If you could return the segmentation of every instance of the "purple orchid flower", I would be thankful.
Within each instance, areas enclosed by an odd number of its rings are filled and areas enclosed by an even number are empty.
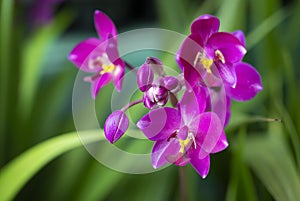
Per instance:
[[[168,107],[155,109],[147,114],[138,121],[137,125],[149,139],[155,141],[151,156],[153,168],[158,168],[169,162],[180,166],[184,166],[189,162],[201,176],[203,179],[207,176],[210,166],[210,154],[219,152],[225,149],[228,145],[226,136],[223,130],[223,126],[220,120],[216,114],[212,112],[204,112],[206,105],[206,98],[205,91],[201,88],[197,88],[193,91],[187,89],[178,105],[178,110],[173,108]]]
[[[194,84],[200,83],[210,87],[213,86],[227,85],[234,88],[237,80],[234,66],[235,63],[240,62],[246,53],[245,47],[242,41],[240,41],[238,37],[240,32],[233,34],[225,32],[218,32],[220,24],[219,19],[213,16],[207,14],[201,16],[194,21],[191,26],[191,33],[183,42],[176,56],[176,60],[183,71],[185,78],[193,88]]]
[[[122,86],[122,79],[124,74],[125,68],[125,64],[123,60],[119,56],[117,45],[117,31],[115,26],[111,19],[101,11],[96,10],[94,16],[95,27],[100,39],[96,38],[90,38],[81,42],[73,49],[69,55],[69,60],[75,64],[80,70],[91,73],[96,73],[92,76],[86,77],[85,81],[91,82],[92,86],[91,90],[92,96],[95,99],[100,89],[111,81],[113,80],[115,86],[118,91],[120,91]]]
[[[171,92],[175,96],[174,94],[178,92],[181,88],[181,84],[178,79],[172,76],[165,76],[164,68],[163,64],[159,59],[152,57],[148,57],[143,65],[139,69],[137,73],[137,83],[141,91],[144,92],[143,97],[143,101],[145,106],[150,109],[156,107],[164,106],[168,101]],[[158,77],[154,80],[155,75]]]

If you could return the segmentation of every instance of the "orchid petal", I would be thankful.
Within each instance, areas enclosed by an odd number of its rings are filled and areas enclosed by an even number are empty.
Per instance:
[[[113,78],[114,86],[116,87],[117,91],[119,91],[120,92],[122,88],[122,83],[125,69],[123,68],[119,65],[117,65],[115,71],[113,73]]]
[[[187,153],[191,160],[190,161],[191,164],[198,173],[203,179],[208,175],[210,167],[210,157],[208,153],[207,156],[201,159],[198,157],[199,153],[197,152],[200,150],[193,150],[195,149],[191,150]]]
[[[216,64],[218,72],[214,73],[215,74],[219,74],[223,81],[224,81],[224,85],[228,85],[234,87],[235,87],[236,83],[236,74],[235,69],[232,64],[226,64],[228,65],[221,63],[223,62],[216,62]]]
[[[203,46],[203,41],[200,35],[196,34],[191,34],[184,40],[179,49],[176,55],[176,61],[178,62],[179,66],[182,70],[187,67],[193,67],[195,62],[196,57],[198,53],[199,52],[203,50],[204,44]]]
[[[240,101],[246,101],[251,99],[255,97],[257,93],[263,89],[261,78],[259,74],[256,69],[252,66],[246,63],[241,62],[234,65],[236,73],[237,79],[237,83],[235,87],[236,88],[228,87],[226,89],[226,93],[227,91],[229,97],[235,100]]]
[[[216,113],[223,125],[226,125],[226,122],[228,122],[228,118],[230,117],[228,113],[230,112],[230,100],[226,94],[224,87],[220,87],[217,91],[213,89],[208,89],[207,92],[207,111],[210,111]]]
[[[203,112],[205,110],[206,106],[206,95],[205,91],[202,87],[198,86],[195,86],[192,90],[187,89],[183,95],[182,98],[178,104],[178,107],[183,121],[185,125],[188,125],[195,122],[195,117],[199,115],[198,114]]]
[[[95,38],[90,38],[83,41],[76,45],[70,53],[68,57],[69,60],[74,63],[76,67],[77,67],[83,71],[88,72],[95,72],[99,71],[99,68],[90,68],[89,65],[88,59],[92,52],[96,50],[101,52],[101,49],[98,49],[104,46],[99,44],[101,44],[101,41]]]
[[[238,30],[236,32],[235,30],[232,34],[237,38],[238,38],[241,43],[246,47],[246,41],[245,36],[243,32],[244,31]]]
[[[218,116],[215,113],[211,112],[206,112],[199,115],[200,121],[196,138],[197,145],[199,146],[201,156],[200,157],[199,155],[200,159],[206,156],[207,155],[203,155],[203,152],[210,154],[214,148],[222,135],[224,131],[223,130],[223,125],[220,120]]]
[[[168,141],[166,140],[156,141],[152,150],[151,159],[153,167],[156,169],[164,165],[170,161],[167,160],[168,156],[178,155],[180,149],[180,145],[179,141],[174,138],[172,138]]]
[[[216,144],[214,148],[212,149],[211,153],[216,153],[222,151],[227,148],[229,144],[227,140],[226,136],[224,132],[222,132],[222,133],[219,138],[219,139]]]
[[[209,38],[206,46],[207,52],[208,53],[210,57],[214,58],[217,50],[223,55],[225,61],[223,62],[228,63],[233,63],[241,61],[244,56],[247,52],[243,44],[233,35],[229,33],[223,32],[219,32],[214,34]]]
[[[109,83],[112,79],[112,75],[110,73],[106,73],[102,75],[98,78],[93,81],[92,82],[92,89],[91,87],[92,98],[95,99],[97,95],[98,94],[100,89],[105,85]]]
[[[208,38],[214,33],[218,32],[220,26],[220,22],[218,18],[208,14],[204,14],[206,15],[202,15],[195,20],[193,22],[191,26],[191,33],[195,34],[199,34],[202,37],[203,41],[207,41]]]
[[[116,36],[117,34],[117,30],[113,22],[107,15],[102,12],[98,10],[96,10],[94,14],[94,22],[96,30],[98,34],[101,39],[102,40],[106,40],[108,36],[108,34],[113,34],[111,35]]]
[[[139,89],[143,92],[144,92],[151,87],[152,81],[153,83],[154,75],[154,74],[150,66],[146,63],[144,63],[139,69],[137,73],[137,83],[139,87]]]
[[[145,135],[148,138],[155,141],[169,138],[171,134],[173,134],[178,128],[179,130],[181,118],[179,113],[176,109],[165,107],[166,108],[161,108],[155,109],[151,111],[143,117],[137,122],[137,126]]]

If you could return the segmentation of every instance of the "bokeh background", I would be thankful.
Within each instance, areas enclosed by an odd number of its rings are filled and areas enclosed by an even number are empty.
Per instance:
[[[300,201],[300,119],[299,58],[300,50],[300,1],[294,0],[157,0],[147,1],[125,0],[1,0],[0,83],[0,200],[62,200],[92,201],[109,200],[191,200],[212,201],[221,200],[232,201],[236,200],[255,201]],[[207,178],[203,180],[189,165],[181,169],[171,166],[161,171],[143,175],[134,175],[119,173],[104,166],[94,159],[76,140],[63,138],[50,148],[60,156],[54,158],[45,148],[47,144],[43,144],[37,149],[32,148],[52,138],[69,133],[76,137],[72,114],[72,91],[78,69],[67,60],[67,55],[77,43],[89,37],[97,37],[94,28],[93,14],[96,9],[102,10],[113,19],[120,33],[133,29],[153,27],[168,29],[188,35],[190,23],[199,15],[207,13],[218,16],[221,21],[221,30],[230,32],[239,29],[246,33],[248,52],[244,60],[252,64],[261,73],[264,89],[253,100],[243,103],[232,102],[232,117],[226,131],[230,145],[228,149],[211,157],[211,169]],[[99,95],[97,104],[99,124],[103,127],[104,120],[110,112],[110,95],[113,88],[110,84],[104,88]],[[130,141],[130,148],[125,142],[119,145],[138,153],[142,147],[149,153],[151,146],[140,145],[138,141]],[[145,58],[138,55],[128,55],[128,62],[136,66],[142,64]],[[46,158],[45,165],[39,165],[32,172],[32,168],[42,158]],[[10,196],[6,196],[5,192],[11,192]]]

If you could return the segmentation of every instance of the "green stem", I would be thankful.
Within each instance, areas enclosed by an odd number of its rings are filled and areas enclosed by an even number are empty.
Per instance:
[[[0,155],[0,165],[2,165],[5,159],[4,157],[5,155],[4,151],[5,139],[7,120],[6,116],[8,107],[7,108],[8,100],[9,75],[10,63],[11,39],[12,20],[13,6],[13,0],[2,0],[1,4],[0,21],[1,38],[0,39],[0,50],[1,54],[0,59],[1,60],[0,67],[0,148],[1,146]]]
[[[186,178],[185,173],[183,167],[179,167],[179,174],[180,190],[180,200],[183,201],[187,201],[187,195],[186,182]]]

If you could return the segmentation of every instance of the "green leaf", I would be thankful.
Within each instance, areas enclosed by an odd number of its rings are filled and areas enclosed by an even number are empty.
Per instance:
[[[280,201],[294,201],[300,199],[300,182],[299,173],[292,158],[292,156],[283,137],[272,131],[272,135],[255,137],[249,137],[246,140],[244,156],[246,161],[254,171],[257,176],[262,182],[274,198],[275,200]]]
[[[0,38],[0,82],[0,124],[0,165],[3,161],[4,156],[5,134],[6,133],[5,129],[7,125],[7,114],[8,110],[7,103],[8,105],[9,85],[10,68],[11,63],[10,59],[11,45],[12,19],[13,19],[13,7],[14,1],[8,0],[1,0],[0,25],[0,29],[1,33]]]
[[[39,144],[28,150],[16,158],[1,169],[0,178],[0,200],[5,201],[12,200],[22,187],[44,166],[53,159],[58,156],[68,151],[83,145],[76,132],[71,132],[73,133],[64,134],[53,138]],[[90,143],[105,139],[103,135],[100,134],[99,130],[94,131],[86,131],[85,137],[84,141]]]
[[[289,16],[284,8],[281,8],[263,21],[263,22],[252,31],[249,33],[246,39],[247,43],[247,48],[250,49],[254,47],[257,44],[268,34],[281,23]]]
[[[245,17],[246,11],[245,13],[246,7],[246,1],[242,0],[223,0],[221,6],[217,15],[220,19],[221,25],[220,30],[223,31],[230,32],[228,31],[233,31],[237,29],[241,29],[245,23]]]
[[[26,117],[30,112],[38,82],[39,80],[43,62],[47,54],[48,49],[53,42],[67,27],[71,22],[73,18],[73,13],[69,10],[64,10],[58,14],[56,18],[53,22],[37,31],[26,43],[24,47],[23,52],[21,64],[23,65],[21,74],[20,83],[19,96],[20,94],[19,103],[19,108],[22,114]]]

